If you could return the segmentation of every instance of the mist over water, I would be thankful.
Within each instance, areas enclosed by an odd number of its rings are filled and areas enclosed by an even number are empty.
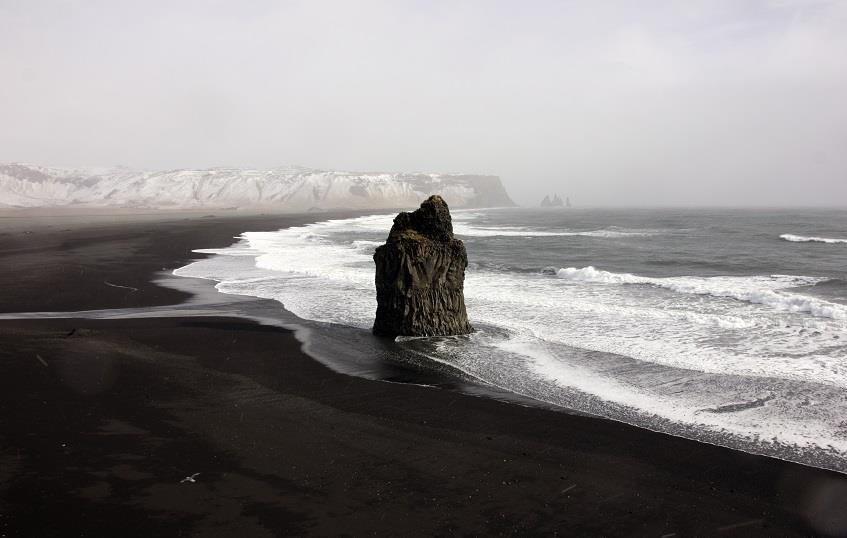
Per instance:
[[[545,402],[683,436],[847,472],[847,390],[847,244],[786,240],[784,236],[837,238],[847,227],[847,213],[840,211],[721,211],[625,210],[605,211],[504,209],[454,212],[455,234],[466,242],[470,260],[465,291],[469,315],[478,332],[466,337],[397,339],[402,350],[434,365],[444,365],[488,384]],[[333,338],[332,325],[351,327],[366,334],[372,324],[375,307],[372,252],[386,237],[393,215],[330,221],[273,232],[246,232],[234,247],[213,251],[217,255],[177,270],[175,274],[215,279],[220,291],[275,299],[300,318],[319,323],[327,338]]]

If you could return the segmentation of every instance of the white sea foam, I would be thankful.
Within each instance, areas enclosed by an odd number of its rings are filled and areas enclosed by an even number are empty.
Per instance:
[[[729,298],[767,306],[780,311],[795,313],[808,313],[814,316],[842,320],[847,319],[847,306],[842,305],[811,297],[779,290],[814,285],[827,279],[803,276],[781,275],[744,277],[740,276],[699,277],[691,276],[654,278],[625,273],[616,273],[596,269],[592,266],[582,268],[571,267],[559,269],[556,274],[560,278],[573,281],[613,284],[644,284],[668,289],[680,293]]]
[[[634,411],[649,410],[659,421],[666,420],[681,424],[693,424],[703,432],[705,440],[726,442],[725,436],[739,436],[761,442],[774,442],[801,447],[823,447],[843,453],[847,450],[847,439],[842,438],[826,421],[834,418],[825,410],[805,414],[793,413],[790,408],[791,402],[784,399],[774,403],[774,394],[764,386],[750,386],[743,392],[730,392],[722,397],[706,392],[687,396],[683,405],[679,397],[668,391],[642,389],[628,382],[581,367],[564,363],[549,353],[529,353],[532,359],[528,364],[533,371],[563,387],[574,387],[581,391],[596,395],[606,402],[612,402]],[[734,403],[733,396],[745,399],[734,414],[730,417],[708,411]],[[753,401],[762,401],[770,407],[745,408],[744,404]],[[779,431],[778,437],[773,435],[775,431]]]
[[[466,299],[475,319],[514,330],[528,328],[539,338],[584,349],[622,354],[642,361],[695,370],[793,378],[806,378],[847,386],[841,356],[820,346],[818,339],[846,338],[843,306],[785,290],[818,282],[821,278],[789,276],[655,278],[588,268],[561,268],[555,281],[538,275],[469,270],[466,283]],[[273,232],[245,232],[244,241],[229,249],[208,252],[242,256],[253,255],[256,267],[278,277],[252,289],[239,280],[242,275],[219,275],[221,290],[278,299],[292,312],[303,318],[369,328],[375,307],[371,253],[378,241],[362,238],[345,243],[334,241],[335,234],[359,230],[383,234],[392,221],[389,215],[325,222]],[[814,367],[800,366],[790,357],[810,353],[820,353]],[[798,333],[804,330],[821,333],[812,341]],[[650,293],[649,287],[674,291],[672,295]],[[644,291],[641,286],[617,286],[613,284],[646,284]]]
[[[354,240],[351,244],[353,248],[366,251],[371,251],[375,249],[375,247],[379,246],[385,242],[381,241],[358,240]]]
[[[780,275],[708,277],[651,277],[570,266],[556,271],[556,276],[468,268],[465,291],[470,318],[479,327],[493,327],[509,337],[487,341],[485,329],[466,340],[448,341],[433,357],[484,381],[541,400],[697,438],[739,446],[724,438],[746,438],[748,443],[774,442],[847,451],[840,418],[847,409],[847,376],[845,307],[792,290],[822,282],[820,277]],[[371,254],[392,224],[390,214],[353,219],[329,221],[273,232],[249,232],[232,248],[204,252],[238,257],[240,269],[213,257],[177,270],[177,274],[217,279],[220,291],[276,299],[300,318],[370,329],[376,304]],[[764,406],[723,413],[708,412],[734,402],[755,401],[773,396]],[[457,219],[457,234],[464,226],[482,230],[466,214]],[[253,255],[253,268],[246,271],[240,261]],[[505,232],[522,233],[528,230],[506,227]]]
[[[802,236],[791,234],[781,234],[780,238],[787,241],[794,242],[817,242],[831,244],[847,244],[847,239],[841,238],[832,238],[816,237]]]

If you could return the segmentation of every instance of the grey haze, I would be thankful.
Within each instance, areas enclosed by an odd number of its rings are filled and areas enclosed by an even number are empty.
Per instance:
[[[847,196],[847,2],[755,1],[669,2],[372,2],[77,1],[0,0],[0,161],[62,166],[125,165],[141,169],[230,166],[269,168],[289,164],[344,170],[497,174],[518,203],[537,204],[544,194],[558,192],[582,205],[845,205]]]

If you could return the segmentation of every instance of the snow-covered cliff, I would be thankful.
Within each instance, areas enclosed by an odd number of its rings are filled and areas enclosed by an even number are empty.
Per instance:
[[[296,167],[258,170],[250,169],[219,168],[200,170],[137,171],[122,167],[106,169],[89,168],[79,169],[44,167],[27,164],[9,163],[0,165],[0,207],[47,207],[64,206],[170,208],[264,208],[297,211],[340,208],[371,209],[416,206],[430,194],[441,194],[454,207],[486,207],[514,205],[497,176],[399,173],[361,173],[321,170]]]

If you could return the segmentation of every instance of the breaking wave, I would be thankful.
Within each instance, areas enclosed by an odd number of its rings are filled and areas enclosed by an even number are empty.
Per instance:
[[[690,239],[660,219],[631,227],[629,222],[580,224],[589,232],[563,226],[542,228],[530,220],[525,227],[510,212],[507,226],[497,226],[497,213],[455,213],[455,233],[473,237],[476,248],[465,279],[465,300],[477,332],[467,337],[400,340],[401,362],[419,355],[488,384],[544,402],[682,436],[847,472],[847,434],[842,421],[847,408],[847,362],[844,351],[847,340],[847,305],[824,301],[842,286],[832,268],[803,265],[816,277],[761,273],[757,276],[642,276],[650,271],[620,251],[629,248],[660,252],[670,243],[692,245],[703,238]],[[355,348],[367,339],[376,307],[372,254],[392,226],[392,215],[374,215],[350,219],[331,220],[272,232],[246,232],[233,247],[201,251],[215,255],[176,270],[174,274],[214,279],[220,292],[276,299],[314,331],[313,338]],[[496,236],[570,236],[622,237],[658,234],[650,240],[594,240],[579,254],[568,241],[547,241],[541,249],[530,241],[512,241],[503,249]],[[537,269],[569,255],[578,266],[625,258],[634,273],[604,271],[593,266]],[[690,264],[675,267],[676,274],[697,274]],[[795,272],[786,265],[773,265],[772,273]],[[358,333],[360,340],[343,340]]]
[[[592,266],[581,268],[572,267],[559,269],[556,273],[557,277],[571,281],[613,284],[643,284],[667,289],[679,293],[728,298],[767,306],[783,312],[798,313],[807,313],[813,316],[842,320],[847,318],[847,307],[842,305],[794,293],[780,291],[787,289],[813,285],[827,280],[818,277],[794,276],[790,275],[698,277],[693,276],[656,278],[636,275],[628,273],[616,273],[596,269]]]
[[[831,244],[847,244],[847,239],[839,238],[830,238],[816,237],[802,236],[791,234],[781,234],[780,238],[787,241],[794,242],[815,242]]]

